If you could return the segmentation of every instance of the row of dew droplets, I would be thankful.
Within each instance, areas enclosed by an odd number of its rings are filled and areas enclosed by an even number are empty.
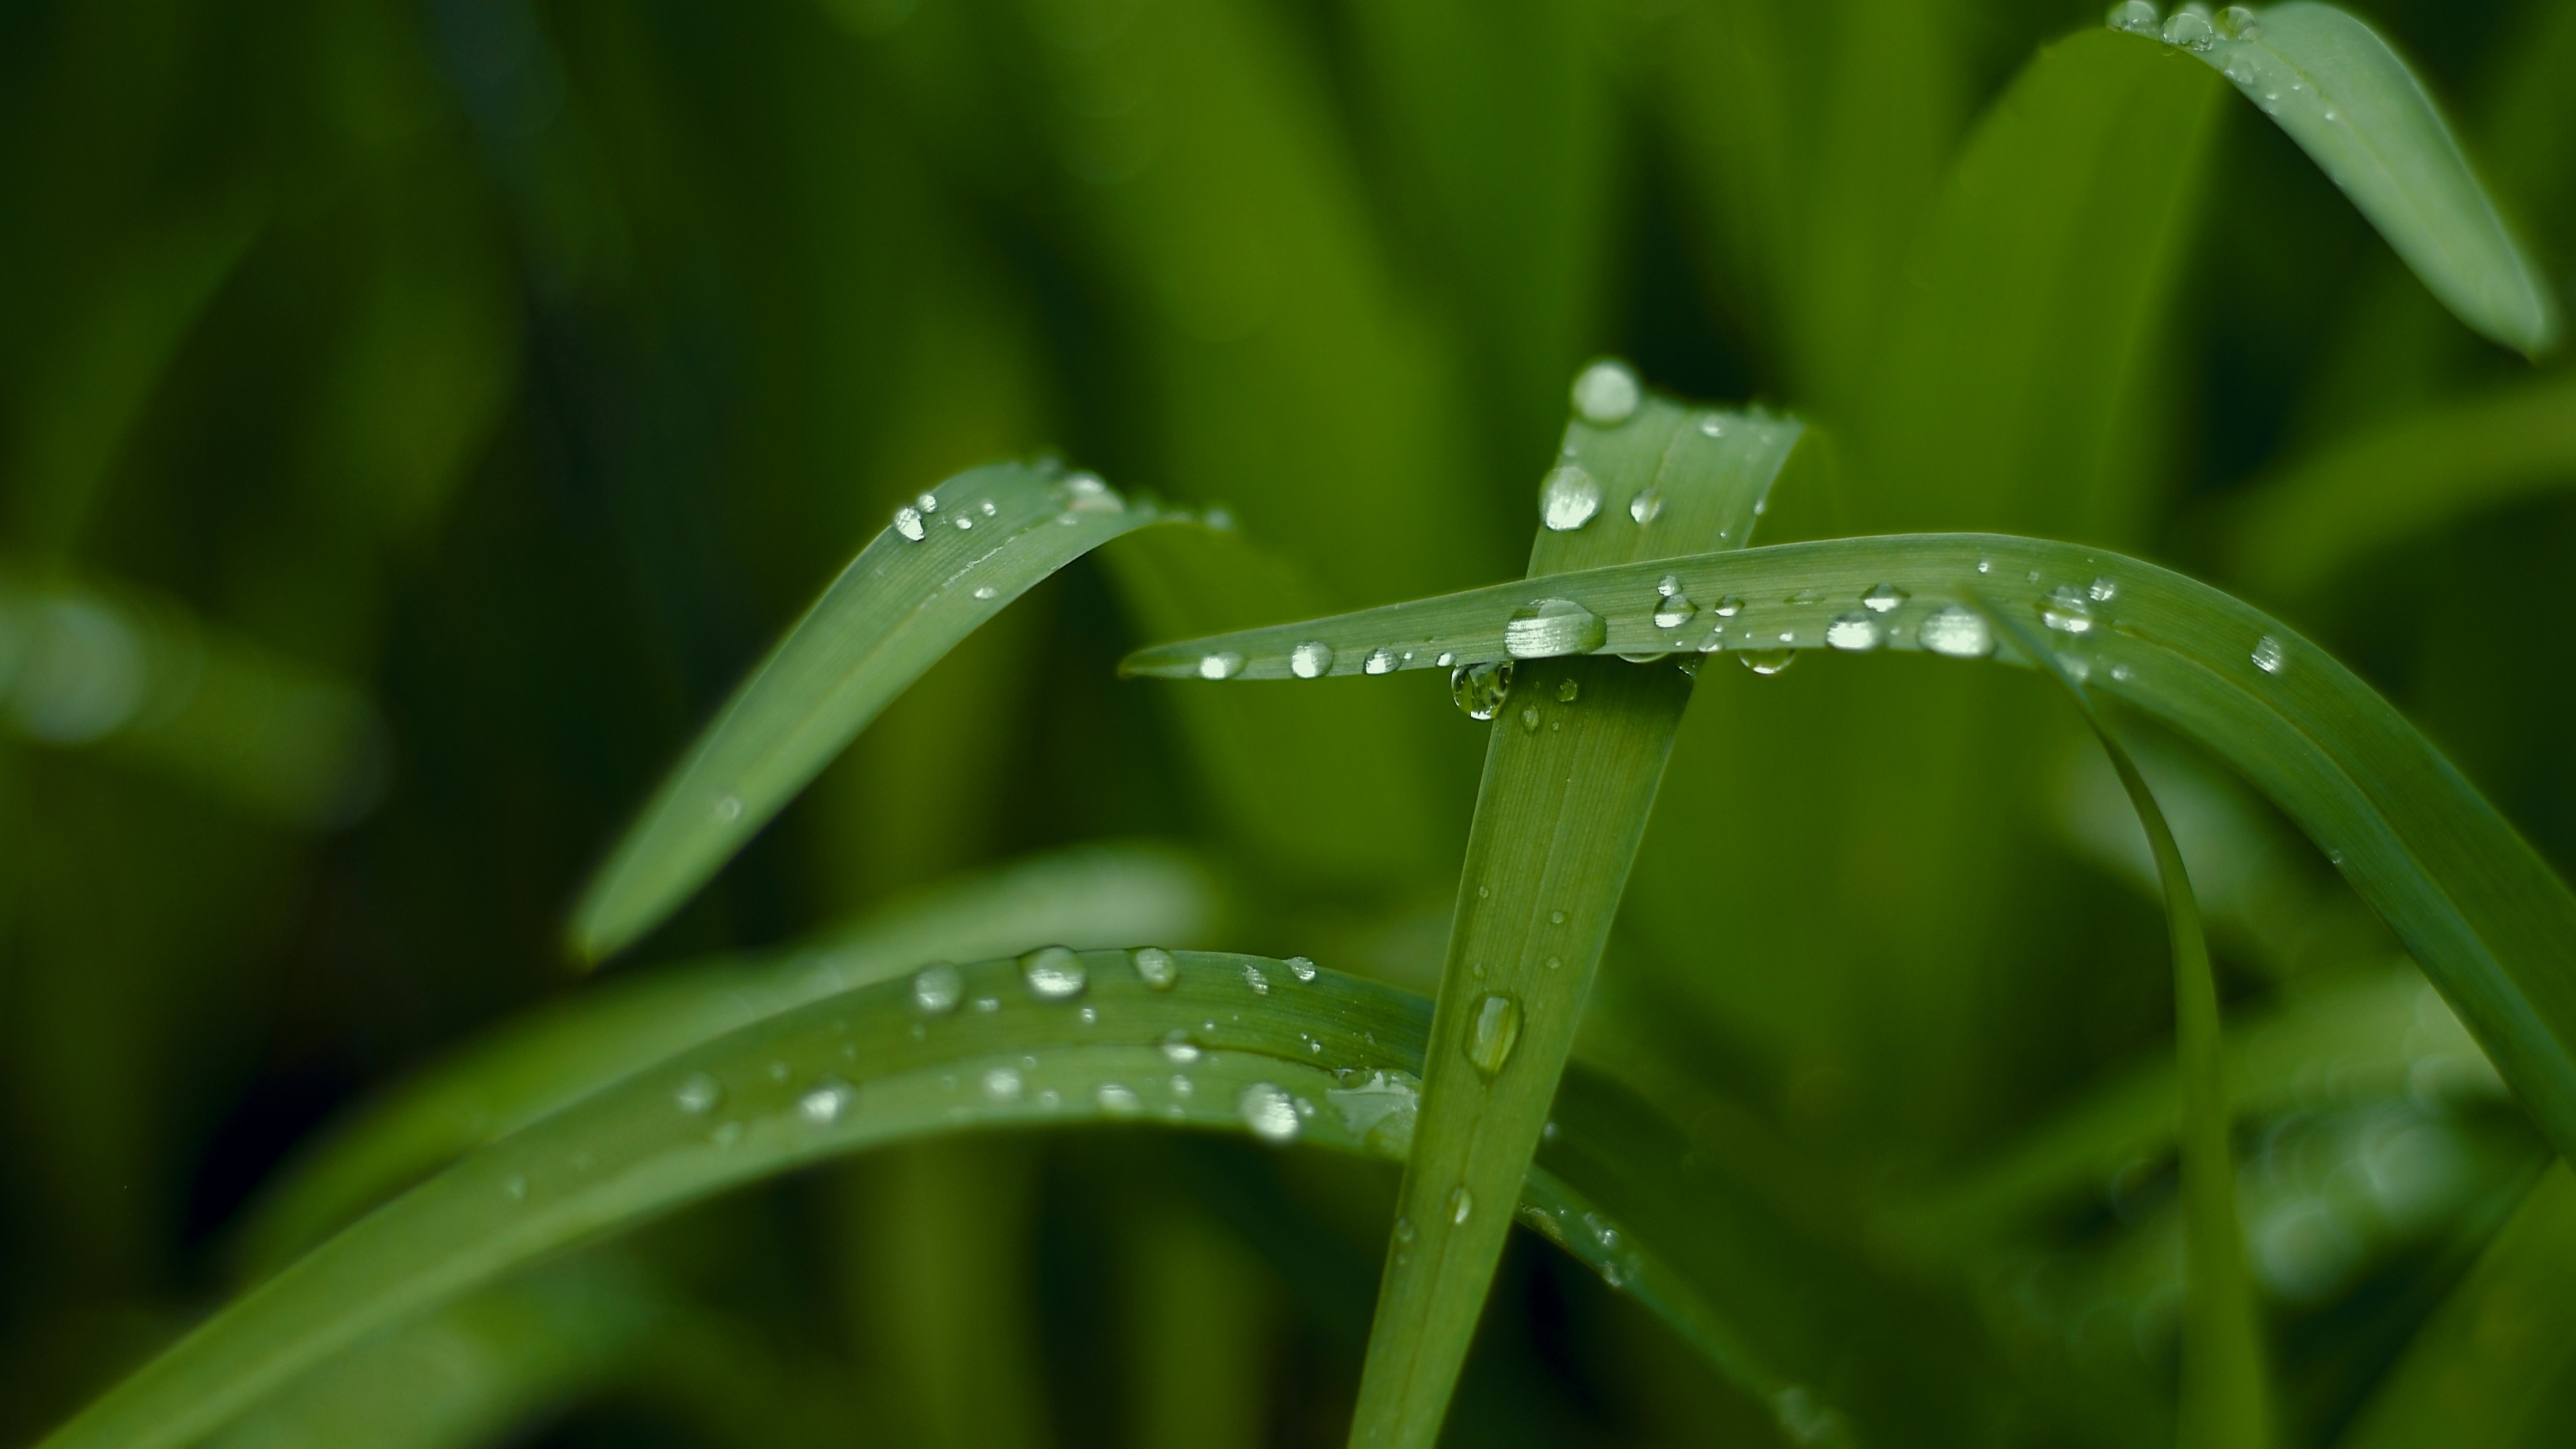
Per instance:
[[[1064,477],[1055,485],[1061,523],[1073,524],[1082,513],[1125,513],[1128,501],[1096,474],[1080,470]],[[892,522],[894,531],[909,542],[918,543],[925,541],[941,510],[941,501],[935,492],[923,492],[911,503],[895,509]],[[958,531],[972,531],[979,517],[990,520],[998,515],[998,507],[988,498],[971,507],[954,510],[948,519]]]
[[[2215,16],[2202,4],[2186,4],[2160,20],[2156,7],[2147,0],[2122,0],[2110,7],[2105,20],[2110,29],[2162,40],[2165,44],[2194,51],[2209,51],[2220,39],[2257,40],[2261,30],[2255,14],[2248,6],[2229,6]]]

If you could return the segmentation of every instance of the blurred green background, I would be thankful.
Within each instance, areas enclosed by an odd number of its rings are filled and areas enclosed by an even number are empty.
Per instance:
[[[1258,567],[1137,540],[1069,569],[937,667],[682,917],[615,970],[792,940],[970,868],[1103,838],[1179,841],[1226,883],[1212,945],[1317,958],[1426,989],[1435,978],[1483,737],[1422,677],[1248,689],[1239,709],[1112,677],[1136,643],[1512,577],[1577,366],[1615,352],[1661,389],[1796,410],[1827,444],[1784,488],[1766,539],[1907,529],[1999,529],[2096,542],[2190,570],[2281,614],[2391,695],[2563,871],[2576,856],[2563,582],[2576,570],[2576,375],[2483,344],[2441,310],[2310,162],[2196,61],[2104,32],[2092,5],[1928,0],[660,0],[11,3],[0,9],[0,1438],[33,1437],[239,1284],[234,1242],[265,1183],[366,1098],[494,1022],[585,989],[559,942],[582,878],[724,693],[906,496],[971,463],[1053,449],[1121,486],[1233,511]],[[1923,1442],[2146,1443],[2167,1432],[2177,1275],[2169,1160],[2132,1153],[1991,1208],[1992,1168],[2170,1051],[2163,928],[2127,809],[2043,682],[1907,659],[1822,659],[1773,680],[1713,667],[1692,710],[1596,1001],[1587,1042],[1697,1137],[1786,1342],[1857,1415]],[[520,1283],[457,1333],[531,1379],[452,1443],[1337,1444],[1355,1387],[1392,1174],[1213,1143],[1109,1132],[910,1147],[715,1203]],[[2325,863],[2226,777],[2171,744],[2149,752],[2211,906],[2232,1020],[2311,1022],[2318,1001],[2395,1003],[2321,1045],[2247,1121],[2243,1193],[2291,1443],[2329,1443],[2542,1161],[2539,1144]],[[1514,1246],[1451,1425],[1457,1443],[1774,1443],[1773,1423],[1616,1295],[1526,1240]],[[2538,0],[2379,0],[2362,13],[2415,62],[2562,298],[2576,275],[2576,5]],[[2397,538],[2294,569],[2301,528],[2247,499],[2400,463],[2435,502]],[[427,1367],[381,1387],[382,1414],[439,1393]]]

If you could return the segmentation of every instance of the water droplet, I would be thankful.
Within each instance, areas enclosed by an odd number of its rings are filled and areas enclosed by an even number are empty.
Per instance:
[[[1606,622],[1581,605],[1564,598],[1541,599],[1515,611],[1505,625],[1505,649],[1514,659],[1547,658],[1597,651],[1606,640]]]
[[[1256,995],[1267,995],[1269,991],[1269,984],[1263,973],[1254,964],[1246,963],[1242,971],[1243,979]]]
[[[1098,1022],[1098,1013],[1094,1007],[1087,1005],[1079,1009],[1077,1015],[1080,1022],[1085,1025],[1092,1025]]]
[[[1883,640],[1883,630],[1877,618],[1868,612],[1854,611],[1839,615],[1828,624],[1825,637],[1827,645],[1838,650],[1860,652],[1877,648]]]
[[[920,542],[926,537],[926,529],[922,512],[913,507],[907,506],[896,509],[892,523],[896,531],[909,541]]]
[[[1435,666],[1443,668],[1449,668],[1455,665],[1456,657],[1452,651],[1441,651],[1434,660]]]
[[[1628,511],[1633,521],[1641,526],[1649,523],[1660,514],[1663,504],[1660,493],[1650,486],[1636,495],[1629,504]]]
[[[923,492],[916,498],[916,506],[925,515],[935,513],[939,505],[939,501],[935,493],[929,492]]]
[[[1144,947],[1131,952],[1131,961],[1138,975],[1150,989],[1157,991],[1170,991],[1177,983],[1177,960],[1170,951],[1157,947]]]
[[[1067,476],[1059,485],[1066,509],[1075,512],[1124,512],[1126,505],[1125,500],[1094,473],[1077,472]]]
[[[1567,921],[1567,914],[1562,910],[1554,910],[1550,912],[1549,921],[1551,925],[1561,926]]]
[[[739,795],[727,794],[718,798],[713,807],[713,815],[717,821],[729,823],[736,820],[741,816],[744,807]]]
[[[1120,1084],[1102,1083],[1095,1090],[1095,1098],[1101,1110],[1107,1115],[1121,1117],[1136,1115],[1142,1108],[1141,1097],[1133,1090]]]
[[[947,963],[934,963],[918,971],[912,981],[912,998],[915,1008],[923,1014],[933,1016],[944,1015],[954,1010],[961,999],[964,984],[962,975],[956,967]]]
[[[1347,1132],[1399,1157],[1408,1154],[1419,1104],[1419,1083],[1406,1072],[1376,1070],[1363,1084],[1326,1090],[1326,1101],[1340,1112]]]
[[[1952,604],[1944,606],[1923,620],[1916,633],[1922,648],[1952,658],[1984,658],[1993,653],[1995,643],[1990,624],[1980,612],[1962,605]]]
[[[1601,505],[1602,491],[1598,482],[1581,467],[1568,463],[1553,469],[1543,481],[1540,497],[1542,521],[1547,529],[1560,532],[1580,529],[1594,517]]]
[[[2080,635],[2091,631],[2094,626],[2090,605],[2084,591],[2073,585],[2062,585],[2051,591],[2042,609],[2041,618],[2049,629]]]
[[[1539,713],[1535,706],[1527,706],[1520,713],[1520,721],[1525,733],[1535,733],[1540,722]]]
[[[1521,1009],[1517,1001],[1508,995],[1488,993],[1478,1001],[1471,1016],[1465,1043],[1465,1053],[1472,1064],[1488,1078],[1497,1075],[1507,1063],[1516,1046],[1521,1026]]]
[[[1271,1143],[1283,1145],[1295,1141],[1301,1131],[1301,1119],[1289,1094],[1281,1088],[1268,1082],[1255,1082],[1244,1088],[1237,1098],[1237,1113],[1255,1135]]]
[[[1080,957],[1068,948],[1059,945],[1045,947],[1028,953],[1019,959],[1023,977],[1032,992],[1043,1000],[1066,1000],[1082,994],[1087,984],[1087,971]]]
[[[504,1194],[513,1201],[524,1201],[527,1196],[529,1184],[525,1176],[514,1174],[504,1180],[502,1187]]]
[[[1311,982],[1316,979],[1318,968],[1311,959],[1301,956],[1291,956],[1282,962],[1299,982]]]
[[[1652,622],[1658,629],[1677,630],[1688,626],[1697,615],[1697,606],[1684,594],[1676,591],[1663,596],[1652,616]]]
[[[1722,415],[1712,414],[1701,419],[1698,425],[1699,432],[1704,436],[1711,438],[1722,438],[1725,434],[1725,423]]]
[[[1796,662],[1797,650],[1783,649],[1737,651],[1735,656],[1740,665],[1759,676],[1770,677],[1784,672]]]
[[[1381,646],[1367,654],[1363,667],[1365,673],[1371,675],[1381,675],[1395,671],[1398,663],[1396,652],[1389,647]]]
[[[1510,691],[1514,665],[1508,661],[1460,666],[1452,671],[1451,692],[1456,706],[1473,720],[1491,721],[1504,705]]]
[[[785,1061],[773,1061],[768,1068],[768,1075],[773,1082],[784,1083],[791,1074],[791,1070]]]
[[[986,1097],[994,1102],[1005,1103],[1017,1100],[1022,1094],[1024,1083],[1018,1070],[1006,1065],[995,1067],[985,1072],[982,1078],[982,1088]]]
[[[1597,427],[1611,427],[1623,423],[1634,414],[1641,400],[1641,390],[1635,374],[1621,362],[1606,359],[1591,364],[1575,379],[1570,397],[1576,412],[1584,421]]]
[[[2212,48],[2217,37],[2213,24],[2205,11],[2196,6],[2184,6],[2167,19],[2162,30],[2162,38],[2167,44],[2195,51],[2205,51]]]
[[[2228,80],[2240,87],[2250,86],[2257,78],[2257,72],[2251,60],[2240,54],[2232,54],[2223,62],[2222,73]]]
[[[1162,1037],[1158,1048],[1167,1059],[1178,1065],[1187,1065],[1197,1062],[1202,1056],[1201,1049],[1184,1028],[1174,1028]]]
[[[975,999],[972,1004],[975,1011],[988,1015],[999,1011],[1001,1003],[998,996],[986,995]]]
[[[2244,40],[2251,40],[2260,36],[2256,13],[2251,8],[2240,5],[2232,5],[2220,10],[2217,21],[2218,28],[2223,35]]]
[[[1464,1225],[1472,1215],[1473,1205],[1472,1196],[1467,1188],[1462,1185],[1453,1189],[1449,1199],[1452,1224]]]
[[[2267,674],[2278,675],[2285,665],[2284,644],[2274,636],[2265,635],[2259,639],[2250,656],[2253,663]]]
[[[713,1076],[703,1072],[689,1074],[674,1091],[674,1100],[679,1110],[690,1115],[703,1115],[721,1103],[725,1094],[722,1084]]]
[[[1741,612],[1744,606],[1742,598],[1729,594],[1720,598],[1710,611],[1719,618],[1732,618]]]
[[[971,515],[959,514],[954,519],[954,526],[960,531],[970,531],[974,526],[974,520]]]
[[[2116,581],[2106,576],[2098,576],[2087,586],[2087,595],[2090,601],[2099,603],[2112,601],[2117,596],[2118,588]]]
[[[854,1092],[848,1084],[835,1078],[826,1078],[821,1084],[801,1097],[798,1104],[799,1114],[810,1124],[827,1126],[837,1121],[854,1098]]]
[[[1198,674],[1204,680],[1221,680],[1230,679],[1240,672],[1244,664],[1243,655],[1233,651],[1222,651],[1206,655],[1199,661]]]
[[[2121,0],[2110,7],[2106,20],[2111,29],[2152,36],[2159,34],[2158,14],[2155,6],[2147,0]]]
[[[1308,641],[1296,645],[1291,653],[1290,662],[1291,672],[1299,679],[1312,679],[1322,677],[1330,671],[1335,652],[1326,644],[1320,641]]]

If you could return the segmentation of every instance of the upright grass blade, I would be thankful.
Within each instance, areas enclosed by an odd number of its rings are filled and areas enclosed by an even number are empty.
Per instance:
[[[619,1231],[717,1191],[888,1142],[976,1129],[1112,1123],[1227,1131],[1400,1161],[1413,1137],[1429,1005],[1414,996],[1297,962],[1194,952],[1071,952],[1050,948],[1019,959],[940,967],[813,1001],[683,1052],[473,1153],[252,1289],[43,1441],[52,1449],[160,1449],[195,1442],[366,1335],[415,1318],[542,1256]],[[1693,1343],[1718,1316],[1662,1258],[1565,1181],[1534,1169],[1520,1200],[1568,1251],[1663,1314]]]
[[[707,879],[895,697],[967,635],[1040,580],[1103,542],[1167,516],[1147,501],[1129,502],[1088,473],[1063,474],[1052,463],[987,465],[956,476],[908,507],[867,546],[743,684],[656,794],[591,884],[575,914],[572,943],[587,960],[611,955],[650,929]]]
[[[2530,355],[2554,347],[2560,323],[2557,302],[2502,220],[2423,86],[2387,43],[2364,22],[2336,6],[2296,0],[2261,10],[2239,28],[2178,14],[2158,28],[2150,17],[2131,22],[2184,46],[2228,78],[2293,139],[2346,194],[2433,293],[2471,329]],[[2114,6],[2113,25],[2132,15],[2151,17],[2151,6]]]
[[[1403,1180],[1351,1437],[1353,1445],[1426,1446],[1436,1440],[1508,1230],[1501,1211],[1531,1162],[1696,673],[1567,657],[1526,665],[1487,714],[1494,719],[1426,1057],[1422,1124]],[[1744,543],[1774,478],[1804,430],[1792,420],[1690,409],[1640,392],[1626,368],[1603,361],[1580,376],[1559,463],[1545,479],[1519,628],[1544,631],[1562,622],[1547,576],[1569,569]],[[1363,671],[1386,673],[1401,661],[1385,650],[1361,662]],[[1697,607],[1676,594],[1667,610]]]
[[[2549,1166],[2465,1278],[2421,1329],[2337,1443],[2340,1449],[2412,1449],[2433,1444],[2474,1444],[2501,1449],[2532,1449],[2564,1441],[2572,1371],[2576,1371],[2576,1179],[2563,1159]]]
[[[2040,624],[1989,602],[1984,615],[1997,630],[2012,637],[2025,657],[2043,662],[2078,706],[2106,752],[2146,833],[2163,889],[2174,977],[2181,1192],[2184,1224],[2185,1290],[2177,1441],[2188,1449],[2259,1449],[2270,1440],[2257,1312],[2235,1208],[2236,1187],[2231,1148],[2232,1114],[2227,1095],[2216,983],[2187,870],[2167,819],[2146,781],[2071,665],[2034,634]]]
[[[636,1071],[758,1020],[943,959],[974,959],[1054,940],[1086,947],[1138,939],[1196,945],[1208,939],[1218,915],[1215,885],[1204,868],[1166,846],[1114,845],[1070,850],[1013,865],[906,899],[814,945],[770,960],[730,961],[673,969],[606,986],[513,1022],[397,1090],[269,1190],[238,1247],[249,1276],[262,1277],[361,1213],[455,1160]]]
[[[1504,585],[1327,619],[1148,649],[1125,662],[1128,672],[1188,676],[1210,652],[1240,654],[1242,678],[1279,677],[1298,644],[1322,643],[1338,662],[1385,647],[1420,664],[1445,652],[1464,664],[1575,650],[1587,642],[1617,654],[1689,649],[1761,654],[1782,649],[1919,650],[1949,656],[2027,661],[1983,619],[1980,598],[2041,621],[2047,646],[2102,693],[2142,709],[2223,758],[2301,826],[2392,928],[2466,1022],[2550,1143],[2565,1156],[2576,1146],[2576,896],[2439,752],[2350,671],[2276,621],[2209,586],[2142,562],[2070,544],[1974,534],[1898,536],[1794,544],[1554,577],[1548,590],[1600,621],[1599,633],[1539,642],[1509,630],[1527,586]],[[1657,627],[1658,582],[1667,573],[1691,598],[1740,604],[1677,629]]]
[[[2339,444],[2256,489],[2235,504],[2226,555],[2230,576],[2267,595],[2283,598],[2305,597],[2377,553],[2483,509],[2503,506],[2543,490],[2576,487],[2576,376],[2555,374],[2524,385],[2424,411]]]

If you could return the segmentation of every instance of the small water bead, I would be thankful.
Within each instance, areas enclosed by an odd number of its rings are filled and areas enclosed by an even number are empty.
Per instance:
[[[1471,1063],[1488,1078],[1498,1075],[1514,1052],[1520,1032],[1522,1015],[1519,1003],[1508,995],[1489,993],[1479,1000],[1470,1018],[1464,1050]]]
[[[1451,1221],[1456,1225],[1463,1225],[1471,1218],[1473,1207],[1472,1196],[1467,1188],[1462,1185],[1453,1189],[1449,1199]]]
[[[1596,427],[1613,427],[1625,422],[1634,414],[1641,400],[1641,390],[1635,374],[1621,362],[1606,359],[1591,364],[1575,379],[1571,391],[1571,403],[1584,421]]]
[[[1698,431],[1704,436],[1714,439],[1725,437],[1725,420],[1722,414],[1711,414],[1701,419],[1698,425]]]
[[[1962,605],[1950,604],[1942,607],[1924,619],[1917,631],[1917,638],[1923,648],[1946,657],[1972,659],[1986,658],[1994,652],[1995,640],[1989,623],[1980,612]]]
[[[1057,945],[1040,948],[1025,955],[1019,960],[1023,977],[1030,990],[1041,999],[1053,1001],[1068,1000],[1081,994],[1087,986],[1087,971],[1080,957],[1068,948]]]
[[[1397,653],[1389,647],[1379,646],[1366,656],[1363,666],[1364,672],[1369,675],[1382,675],[1392,672],[1398,667]]]
[[[974,526],[974,520],[970,515],[960,514],[954,518],[954,526],[960,531],[970,531]]]
[[[1020,1072],[1014,1068],[1006,1065],[991,1068],[982,1076],[982,1089],[987,1098],[998,1103],[1014,1102],[1021,1096],[1024,1085]]]
[[[1580,529],[1596,515],[1601,504],[1602,490],[1597,480],[1579,466],[1568,463],[1553,469],[1543,481],[1540,497],[1542,523],[1551,531],[1565,532]]]
[[[1514,659],[1547,658],[1594,652],[1606,642],[1607,626],[1603,619],[1576,602],[1560,598],[1544,598],[1515,611],[1505,626],[1505,649]]]
[[[2256,14],[2250,7],[2233,5],[2220,10],[2216,24],[2222,35],[2242,40],[2252,40],[2259,37],[2260,32]]]
[[[729,823],[740,818],[744,807],[739,796],[731,793],[719,797],[713,807],[714,817],[721,822]]]
[[[1520,721],[1525,733],[1535,733],[1540,722],[1539,712],[1535,706],[1526,706],[1520,713]]]
[[[791,1069],[785,1061],[773,1061],[768,1068],[768,1075],[773,1082],[782,1083],[786,1081],[791,1074]]]
[[[1102,1083],[1095,1090],[1095,1100],[1105,1115],[1120,1117],[1133,1116],[1142,1110],[1142,1100],[1135,1091],[1121,1084]]]
[[[1552,910],[1548,919],[1551,925],[1562,926],[1567,921],[1567,913],[1562,910]]]
[[[1090,1006],[1084,1006],[1078,1011],[1077,1015],[1080,1022],[1085,1025],[1095,1025],[1098,1020],[1098,1014],[1095,1008]]]
[[[1435,658],[1434,662],[1437,667],[1450,668],[1456,664],[1456,655],[1450,651],[1442,651]]]
[[[2073,585],[2060,585],[2049,594],[2041,612],[2042,621],[2050,629],[2077,635],[2089,632],[2094,626],[2090,604],[2083,590]]]
[[[1247,963],[1243,968],[1242,974],[1246,983],[1256,995],[1267,995],[1270,988],[1267,979],[1257,966]]]
[[[973,590],[973,597],[978,600],[989,601],[998,597],[998,590],[991,585],[979,586]]]
[[[2241,88],[2252,85],[2259,76],[2251,60],[2240,54],[2232,54],[2222,63],[2222,73],[2227,79]]]
[[[939,506],[939,500],[934,492],[923,492],[916,498],[916,505],[924,515],[935,513]]]
[[[690,1115],[703,1115],[721,1103],[725,1094],[722,1085],[715,1077],[703,1072],[689,1074],[674,1091],[674,1102],[681,1111]]]
[[[1910,596],[1907,591],[1891,583],[1883,582],[1875,586],[1860,598],[1865,608],[1875,614],[1887,614],[1901,606]]]
[[[2156,36],[2160,34],[2159,19],[2156,7],[2147,0],[2121,0],[2110,7],[2106,18],[2109,28],[2129,33]]]
[[[1452,699],[1460,710],[1476,721],[1491,721],[1509,698],[1514,666],[1508,661],[1459,666],[1452,671],[1451,684]]]
[[[738,1121],[727,1121],[720,1124],[709,1133],[709,1141],[719,1148],[729,1148],[739,1143],[744,1131],[743,1124]]]
[[[1157,947],[1144,947],[1131,952],[1131,961],[1138,975],[1150,989],[1160,992],[1172,990],[1177,983],[1178,971],[1176,958],[1170,951]]]
[[[2217,38],[2215,28],[2206,10],[2198,6],[2187,5],[2167,18],[2162,31],[2162,38],[2166,44],[2198,52],[2211,49]]]
[[[1839,615],[1828,624],[1825,637],[1829,647],[1850,652],[1862,652],[1877,648],[1883,640],[1883,629],[1877,618],[1870,613],[1855,611]]]
[[[2106,576],[2098,576],[2087,587],[2087,596],[2091,602],[2102,603],[2110,602],[2117,597],[2118,589],[2116,581]]]
[[[1663,506],[1661,495],[1656,489],[1650,487],[1638,493],[1630,502],[1628,511],[1632,521],[1641,526],[1649,523],[1659,515]]]
[[[1735,657],[1742,666],[1758,676],[1769,677],[1783,673],[1795,663],[1798,656],[1794,649],[1771,649],[1767,650],[1746,650],[1737,652]]]
[[[1652,616],[1652,623],[1659,629],[1677,630],[1688,626],[1698,614],[1698,607],[1684,594],[1677,592],[1662,597]]]
[[[972,1003],[973,1009],[980,1013],[989,1014],[998,1012],[1001,1004],[998,996],[987,995],[976,998]]]
[[[524,1201],[528,1195],[529,1184],[525,1176],[514,1174],[505,1179],[502,1185],[503,1194],[513,1201]]]
[[[1206,655],[1200,660],[1197,672],[1202,679],[1216,681],[1230,679],[1240,672],[1245,662],[1242,655],[1233,651],[1222,651]]]
[[[1294,1142],[1300,1134],[1302,1120],[1295,1103],[1285,1089],[1265,1081],[1250,1084],[1238,1095],[1237,1113],[1255,1135],[1270,1143],[1283,1145]]]
[[[1283,962],[1295,978],[1301,982],[1312,982],[1318,976],[1318,967],[1311,959],[1301,956],[1291,956]]]
[[[1197,1062],[1202,1057],[1202,1050],[1185,1028],[1174,1028],[1163,1036],[1158,1045],[1161,1052],[1167,1059],[1178,1065],[1188,1065]]]
[[[826,1078],[821,1084],[801,1097],[798,1104],[799,1114],[808,1122],[815,1125],[827,1126],[836,1122],[854,1099],[855,1093],[848,1084],[835,1078]]]
[[[912,542],[922,542],[927,534],[922,512],[910,505],[896,509],[892,524],[899,535]]]
[[[1291,672],[1299,679],[1312,679],[1321,677],[1329,672],[1334,658],[1334,651],[1322,641],[1309,641],[1296,645],[1292,651],[1290,661]]]
[[[962,997],[964,982],[962,974],[955,966],[942,962],[924,967],[914,975],[911,990],[912,1000],[916,1010],[925,1015],[940,1016],[953,1012]]]
[[[2277,637],[2266,635],[2260,638],[2251,653],[2251,660],[2256,666],[2267,674],[2277,675],[2283,670],[2285,662],[2285,651],[2283,643]]]
[[[1067,509],[1077,512],[1124,512],[1126,501],[1095,474],[1088,472],[1077,472],[1065,477],[1060,486]]]
[[[1741,612],[1744,606],[1743,600],[1737,596],[1729,594],[1720,598],[1710,611],[1719,618],[1732,618]]]

